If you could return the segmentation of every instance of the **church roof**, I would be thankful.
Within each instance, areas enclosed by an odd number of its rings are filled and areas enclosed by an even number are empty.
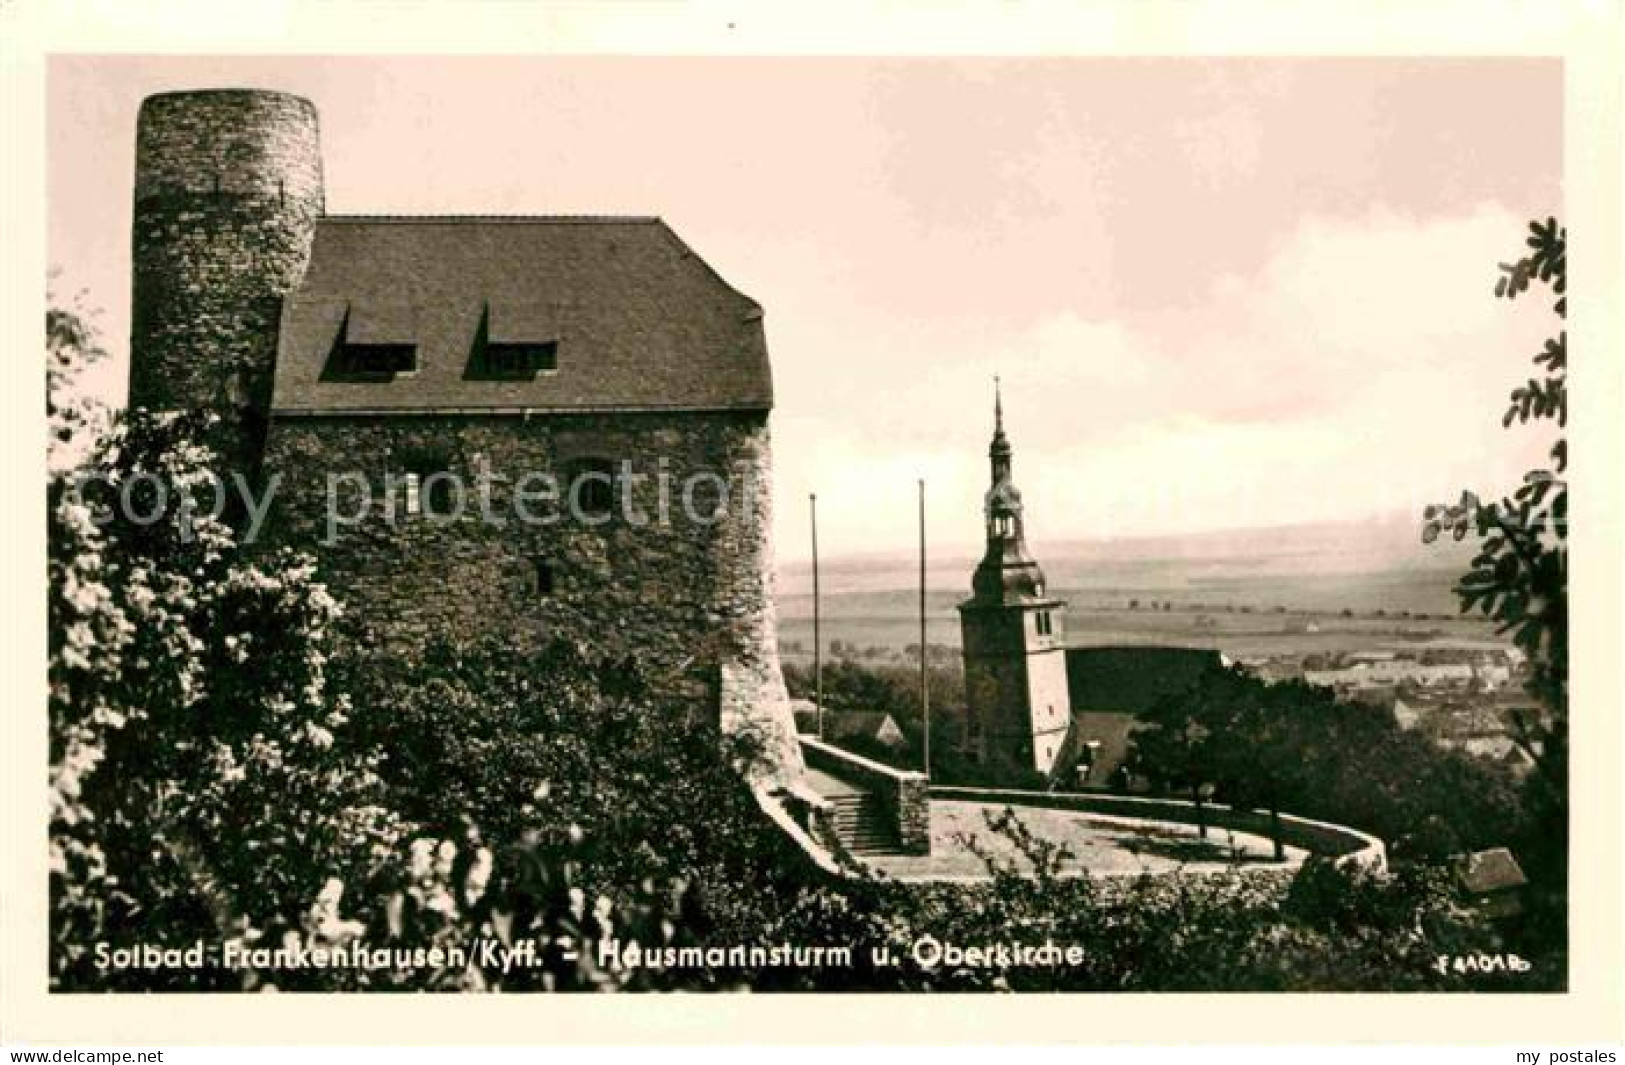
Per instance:
[[[1162,699],[1191,690],[1204,672],[1222,662],[1219,652],[1210,649],[1151,646],[1068,647],[1065,652],[1072,723],[1066,743],[1053,769],[1054,779],[1072,782],[1085,744],[1092,740],[1100,745],[1095,749],[1088,781],[1091,785],[1105,784],[1131,753],[1133,732],[1141,725],[1137,716],[1150,710]]]
[[[1061,601],[1045,593],[1045,578],[1041,568],[1028,551],[1022,538],[989,540],[987,548],[972,576],[972,597],[960,604],[961,609],[974,611],[1012,606],[1061,606]]]
[[[729,286],[660,219],[645,217],[334,217],[318,221],[309,270],[283,308],[272,406],[275,414],[416,411],[768,410],[773,402],[760,305]],[[556,369],[505,377],[480,372],[476,354],[479,342],[555,346]],[[411,371],[358,375],[334,374],[334,357],[341,340],[353,345],[412,346]]]
[[[1137,714],[1151,710],[1162,698],[1191,690],[1205,671],[1220,664],[1220,652],[1208,649],[1153,646],[1110,646],[1106,647],[1071,647],[1066,650],[1067,670],[1070,702],[1074,712],[1097,711]]]

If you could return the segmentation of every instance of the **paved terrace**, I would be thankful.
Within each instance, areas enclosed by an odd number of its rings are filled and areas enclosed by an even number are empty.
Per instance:
[[[990,877],[986,862],[967,845],[967,837],[995,859],[1009,859],[1024,869],[1027,864],[1012,843],[989,828],[988,821],[1010,807],[1034,836],[1065,846],[1072,855],[1062,873],[1108,876],[1161,875],[1179,871],[1201,874],[1235,869],[1264,871],[1293,870],[1312,853],[1377,871],[1386,867],[1386,850],[1381,840],[1350,828],[1282,813],[1278,822],[1285,844],[1283,861],[1275,861],[1271,817],[1261,812],[1208,804],[1204,817],[1210,825],[1204,838],[1194,823],[1196,810],[1190,803],[1171,798],[954,786],[927,787],[923,774],[884,766],[808,736],[801,736],[809,789],[835,802],[835,830],[871,869],[901,880],[975,880]],[[868,814],[889,819],[901,830],[893,846],[876,846],[874,835],[853,812],[853,796],[869,797]]]
[[[1028,806],[1015,808],[1022,823],[1038,837],[1067,845],[1076,856],[1065,869],[1072,874],[1123,876],[1176,871],[1217,872],[1239,864],[1244,868],[1275,869],[1295,867],[1307,857],[1306,850],[1288,845],[1286,863],[1274,862],[1272,842],[1255,834],[1210,827],[1205,841],[1194,825]],[[975,880],[988,878],[987,865],[966,847],[961,834],[972,835],[990,854],[1026,865],[1010,842],[989,829],[984,815],[998,816],[1006,804],[932,799],[930,814],[932,849],[931,855],[870,855],[861,859],[873,869],[897,880]]]

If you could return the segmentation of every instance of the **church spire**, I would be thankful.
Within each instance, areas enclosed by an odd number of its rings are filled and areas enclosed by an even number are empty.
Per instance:
[[[1002,397],[999,378],[995,375],[995,428],[989,452],[991,470],[990,487],[985,498],[985,513],[989,543],[1007,540],[1019,542],[1021,538],[1021,498],[1012,481],[1012,449],[1004,430],[1002,415]]]
[[[989,451],[991,462],[992,485],[996,486],[1010,479],[1012,448],[1005,434],[1002,417],[1002,397],[999,377],[995,375],[995,429]]]
[[[995,376],[995,425],[989,452],[991,471],[990,485],[984,496],[984,514],[986,537],[986,552],[973,580],[973,588],[980,602],[1004,602],[1041,597],[1042,574],[1028,552],[1024,542],[1022,495],[1014,483],[1012,473],[1012,448],[1004,428],[1001,380]]]

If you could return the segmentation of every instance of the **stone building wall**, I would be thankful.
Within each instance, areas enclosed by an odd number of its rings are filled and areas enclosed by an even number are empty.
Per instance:
[[[1027,706],[1030,710],[1029,725],[1032,735],[1033,766],[1038,772],[1047,774],[1053,769],[1062,749],[1071,721],[1066,659],[1064,649],[1054,647],[1035,651],[1027,656]]]
[[[967,721],[981,724],[983,763],[991,773],[1027,776],[1049,772],[1062,751],[1071,717],[1060,602],[1045,601],[1028,605],[979,606],[968,603],[961,607],[963,656],[966,679]],[[1036,624],[1039,613],[1047,613],[1053,622],[1051,632],[1041,632]]]
[[[597,655],[637,655],[658,691],[700,710],[720,710],[725,727],[757,731],[768,744],[771,766],[799,774],[800,758],[777,656],[771,582],[771,471],[766,414],[743,413],[504,416],[461,415],[277,417],[266,448],[266,474],[280,476],[263,543],[314,549],[333,589],[388,641],[406,649],[437,634],[490,635],[531,647],[555,636],[583,640]],[[618,499],[609,521],[590,525],[538,497],[546,475],[566,489],[586,459],[632,463],[629,508]],[[407,516],[404,475],[412,471],[454,473],[465,487],[462,517]],[[531,521],[519,510],[519,487],[530,474],[528,506]],[[695,514],[686,512],[682,495],[690,484]],[[546,565],[550,590],[543,591],[538,566]],[[709,520],[723,501],[727,513]]]
[[[979,725],[983,764],[991,773],[1029,773],[1032,768],[1031,731],[1025,712],[1028,682],[1025,656],[1018,654],[988,654],[971,651],[969,642],[964,657],[967,713],[967,723]]]
[[[216,443],[231,468],[253,469],[258,457],[270,398],[282,297],[297,285],[307,267],[315,223],[324,208],[317,116],[310,102],[288,95],[252,89],[161,94],[144,100],[138,120],[132,255],[133,280],[130,406],[162,410],[210,409],[223,417]]]

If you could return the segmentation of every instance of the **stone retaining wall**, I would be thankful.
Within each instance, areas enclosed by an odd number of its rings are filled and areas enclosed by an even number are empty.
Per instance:
[[[860,756],[807,735],[798,737],[805,765],[830,774],[880,796],[897,830],[900,849],[905,854],[930,854],[930,787],[924,774],[916,771],[900,770]]]
[[[932,798],[1089,812],[1115,816],[1193,824],[1198,821],[1195,804],[1181,800],[1080,792],[1052,792],[966,787],[934,787],[929,790]],[[1338,864],[1350,864],[1380,872],[1386,868],[1386,847],[1380,839],[1351,828],[1282,813],[1280,819],[1283,843],[1323,856],[1334,858]],[[1225,805],[1208,803],[1202,807],[1208,825],[1270,837],[1272,833],[1269,815],[1264,812],[1237,810]]]

